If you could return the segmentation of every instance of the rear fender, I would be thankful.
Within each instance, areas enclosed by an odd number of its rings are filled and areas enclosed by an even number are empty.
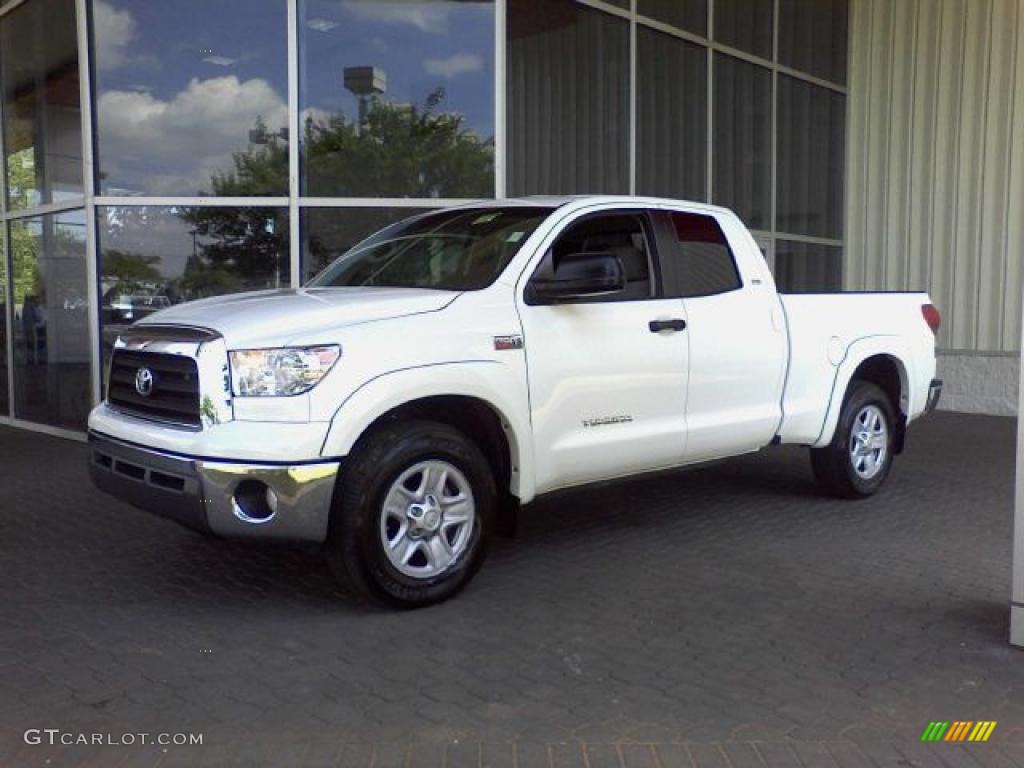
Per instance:
[[[902,431],[908,414],[915,412],[913,408],[921,406],[914,402],[914,389],[909,383],[914,381],[913,372],[910,368],[912,359],[908,345],[899,336],[872,336],[859,339],[848,346],[844,357],[838,368],[821,432],[812,447],[824,447],[832,442],[844,401],[854,375],[863,362],[874,356],[886,356],[894,359],[900,374],[901,394],[901,403],[896,405],[903,423],[897,426],[897,443],[902,441]]]

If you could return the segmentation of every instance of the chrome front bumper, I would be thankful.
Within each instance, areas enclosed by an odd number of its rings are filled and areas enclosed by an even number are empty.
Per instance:
[[[328,521],[335,481],[340,465],[337,461],[289,465],[240,463],[183,456],[145,448],[95,432],[89,432],[89,467],[92,481],[100,490],[141,509],[173,520],[194,530],[225,537],[250,537],[322,542],[326,539]],[[262,519],[247,514],[240,486],[249,480],[245,488],[265,486],[272,490],[273,503],[271,513]]]

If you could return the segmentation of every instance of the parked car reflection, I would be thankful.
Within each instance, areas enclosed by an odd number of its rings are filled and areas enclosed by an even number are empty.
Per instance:
[[[116,283],[105,290],[101,299],[101,314],[104,344],[111,347],[119,334],[128,326],[176,303],[163,287],[156,285],[145,286]]]

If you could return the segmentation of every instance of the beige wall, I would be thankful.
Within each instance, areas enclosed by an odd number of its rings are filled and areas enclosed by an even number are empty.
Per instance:
[[[845,286],[849,289],[928,289],[945,318],[939,345],[983,372],[994,354],[1020,350],[1022,286],[1024,271],[1024,0],[851,0],[848,116]],[[954,380],[950,384],[969,397],[971,388]]]

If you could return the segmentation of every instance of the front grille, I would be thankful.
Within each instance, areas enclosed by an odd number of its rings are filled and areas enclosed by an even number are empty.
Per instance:
[[[190,357],[174,354],[115,349],[111,361],[108,395],[108,402],[119,410],[153,420],[195,427],[201,427],[199,377],[196,361]],[[136,388],[136,376],[143,367],[152,372],[152,389],[148,396],[141,395]]]

